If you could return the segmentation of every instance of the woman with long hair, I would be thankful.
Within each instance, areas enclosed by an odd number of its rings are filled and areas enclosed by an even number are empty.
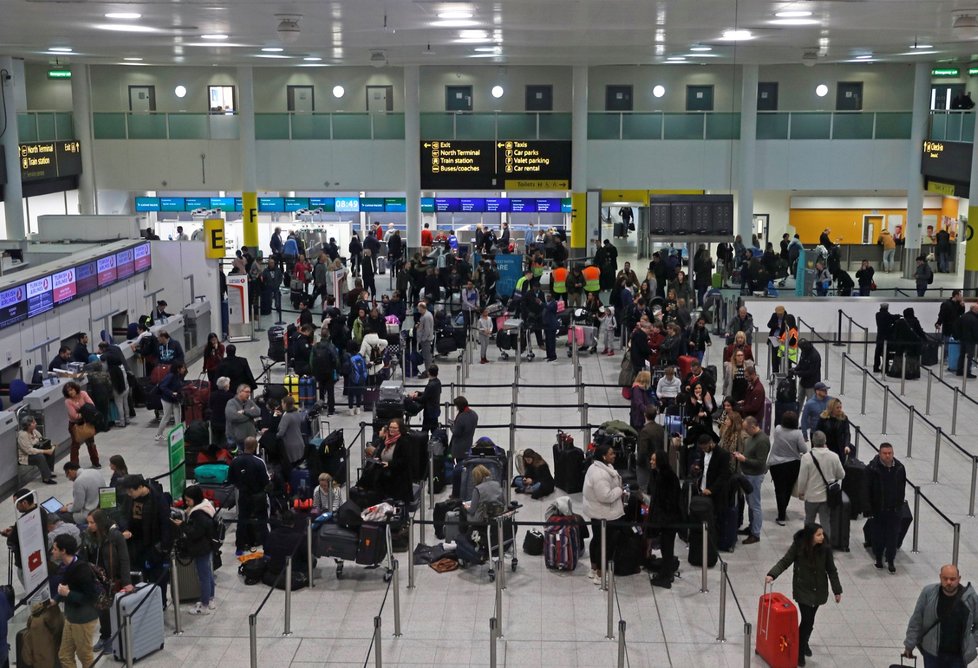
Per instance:
[[[775,427],[768,463],[775,489],[777,509],[776,523],[782,527],[786,524],[786,509],[799,474],[801,457],[809,450],[799,427],[798,416],[794,411],[786,411],[782,417],[780,424]]]
[[[608,562],[613,561],[621,529],[613,524],[624,517],[624,503],[626,499],[621,476],[614,467],[616,453],[612,446],[603,443],[595,449],[593,463],[588,469],[584,479],[583,494],[584,513],[592,520],[592,537],[589,548],[591,568],[590,576],[594,584],[601,585],[603,581],[601,554],[602,520],[608,520],[606,543],[606,554]]]
[[[126,540],[122,534],[114,525],[112,520],[104,510],[96,509],[87,515],[87,529],[83,535],[82,546],[85,558],[88,562],[103,569],[112,586],[112,594],[122,591],[128,592],[133,590],[130,573],[130,560]],[[99,611],[100,628],[99,639],[94,647],[95,651],[101,651],[111,636],[111,625],[110,610]]]
[[[649,402],[649,389],[651,385],[651,373],[647,370],[642,370],[636,376],[631,386],[630,413],[629,421],[631,426],[639,431],[645,424],[645,412]]]
[[[652,585],[665,588],[671,588],[674,573],[677,569],[677,562],[674,558],[674,547],[676,535],[675,525],[682,521],[681,510],[681,486],[677,475],[671,467],[666,452],[660,449],[655,451],[650,457],[650,467],[651,473],[648,491],[651,496],[648,525],[658,533],[662,558],[657,574],[651,581]]]
[[[828,403],[825,410],[821,414],[815,430],[824,432],[826,439],[826,447],[837,454],[844,465],[851,451],[851,434],[849,420],[844,412],[841,400],[837,398],[831,398]]]
[[[554,492],[554,481],[549,466],[539,453],[531,449],[527,449],[522,452],[523,468],[523,474],[515,478],[513,484],[518,493],[529,493],[533,499],[539,499]]]
[[[733,455],[736,453],[743,453],[746,435],[742,416],[734,410],[727,414],[727,418],[720,427],[720,435],[719,446],[730,453],[730,468],[735,471],[739,468],[739,462]]]
[[[207,374],[209,381],[211,390],[216,389],[216,381],[218,377],[217,368],[225,356],[225,348],[223,344],[216,333],[210,332],[208,336],[204,351],[203,368]]]
[[[766,577],[766,582],[771,583],[789,567],[793,565],[792,590],[792,598],[797,602],[800,612],[798,660],[798,666],[806,666],[806,657],[813,655],[809,644],[818,608],[828,601],[829,582],[836,602],[840,603],[843,591],[830,547],[827,543],[825,534],[820,524],[810,523],[796,533],[793,541],[786,553],[771,569]]]

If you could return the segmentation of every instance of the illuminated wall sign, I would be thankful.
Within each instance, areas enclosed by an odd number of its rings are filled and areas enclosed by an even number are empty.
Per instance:
[[[565,190],[570,188],[571,170],[571,141],[535,141],[507,140],[496,142],[496,153],[497,169],[505,189],[544,190]]]
[[[134,268],[137,273],[143,272],[149,270],[151,267],[151,248],[149,243],[146,243],[134,248]]]
[[[385,212],[385,200],[382,198],[359,198],[359,208],[361,212]]]
[[[496,142],[484,141],[421,141],[421,188],[426,189],[502,189],[565,190],[570,188],[571,141],[543,141],[501,140]]]
[[[308,198],[285,198],[285,210],[288,212],[294,212],[303,209],[309,209],[309,202]]]
[[[932,77],[938,77],[949,78],[957,77],[961,74],[959,68],[933,68],[931,72]]]
[[[28,309],[27,313],[29,318],[35,316],[53,309],[52,277],[49,275],[27,283],[26,288],[28,303]]]
[[[134,274],[134,264],[133,249],[130,248],[119,252],[116,255],[117,280],[122,280]]]
[[[971,162],[973,147],[971,143],[941,141],[923,141],[921,157],[921,173],[930,180],[936,180],[944,183],[968,185],[970,181]]]
[[[496,172],[494,142],[490,141],[422,141],[421,146],[420,185],[422,189],[490,189],[500,187]]]
[[[135,212],[160,212],[160,198],[152,197],[135,197]]]
[[[110,255],[97,260],[97,283],[99,288],[104,287],[109,285],[117,280],[116,261],[115,255]]]
[[[20,285],[0,292],[0,329],[12,325],[27,319],[27,303],[25,285]]]
[[[54,274],[52,278],[53,288],[53,300],[56,305],[66,303],[70,301],[74,298],[76,293],[75,286],[75,269],[73,268]]]
[[[384,205],[384,210],[387,212],[406,212],[406,198],[385,198]]]
[[[92,293],[98,288],[98,278],[96,262],[92,261],[81,264],[75,267],[75,276],[76,296],[79,297]]]
[[[334,204],[335,212],[350,213],[359,213],[359,197],[336,197],[334,200]]]
[[[968,70],[968,74],[972,76],[977,75],[978,75],[978,68],[969,68]]]
[[[49,69],[47,72],[47,78],[53,80],[71,80],[71,71],[67,69]]]
[[[81,173],[81,150],[80,143],[76,140],[69,141],[41,142],[20,144],[19,148],[21,168],[21,180],[27,182],[70,176],[75,176]]]

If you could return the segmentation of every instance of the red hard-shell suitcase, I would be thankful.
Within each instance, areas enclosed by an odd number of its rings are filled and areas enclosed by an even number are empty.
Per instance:
[[[799,645],[799,623],[797,609],[794,603],[782,593],[773,591],[768,593],[766,583],[764,592],[759,601],[755,651],[772,668],[795,668],[797,664]]]

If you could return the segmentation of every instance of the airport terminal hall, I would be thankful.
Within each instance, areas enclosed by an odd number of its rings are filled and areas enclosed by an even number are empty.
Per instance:
[[[978,179],[978,1],[952,0],[0,0],[0,668],[147,667],[378,668],[382,666],[960,668],[978,663],[978,245],[969,185]]]

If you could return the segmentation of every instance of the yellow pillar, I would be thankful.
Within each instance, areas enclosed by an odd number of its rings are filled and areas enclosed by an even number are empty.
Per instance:
[[[974,224],[978,224],[978,204],[971,205],[969,199],[968,216],[968,222],[963,231],[965,247],[965,272],[978,272],[978,234],[975,234]],[[958,243],[963,242],[959,238]]]
[[[257,192],[243,192],[242,197],[243,227],[243,233],[244,245],[250,248],[257,249],[259,245],[258,224],[258,215]]]
[[[587,193],[581,192],[574,192],[571,197],[572,201],[571,226],[570,245],[571,249],[578,249],[586,251],[587,247]]]

